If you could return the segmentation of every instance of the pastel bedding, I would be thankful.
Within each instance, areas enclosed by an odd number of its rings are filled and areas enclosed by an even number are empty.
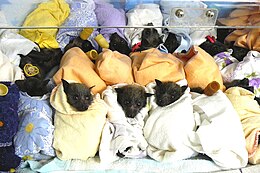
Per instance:
[[[215,163],[224,169],[236,168],[245,167],[248,162],[248,156],[246,148],[246,142],[244,136],[243,129],[240,120],[239,116],[234,108],[232,104],[223,92],[220,90],[211,96],[207,96],[203,94],[200,94],[192,92],[192,103],[193,107],[194,117],[196,121],[197,130],[189,134],[190,147],[196,151],[205,154],[211,158]],[[232,122],[232,125],[229,123]]]
[[[117,154],[119,152],[125,156],[125,158],[143,158],[147,155],[146,152],[147,143],[143,135],[143,130],[144,122],[148,115],[149,108],[148,105],[139,112],[135,118],[127,118],[122,108],[117,101],[117,94],[115,89],[126,85],[123,83],[111,86],[108,86],[106,90],[102,93],[102,97],[108,106],[107,122],[106,123],[102,133],[102,137],[100,146],[99,151],[99,156],[102,163],[106,164],[121,159]]]
[[[248,153],[249,163],[254,164],[259,164],[260,162],[260,149],[258,144],[260,132],[260,109],[258,103],[254,100],[255,94],[243,88],[239,87],[233,87],[228,89],[224,92],[229,99],[237,112],[240,118],[242,125],[246,142],[246,148]]]
[[[64,92],[63,85],[57,85],[52,91],[51,95],[50,100],[51,105],[55,108],[54,123],[55,128],[54,131],[54,135],[53,146],[55,150],[56,154],[59,159],[64,160],[77,159],[86,160],[91,157],[95,156],[98,150],[102,131],[105,124],[106,117],[107,111],[107,106],[103,100],[101,99],[99,94],[96,94],[94,98],[94,102],[89,106],[88,110],[80,112],[67,103],[67,97]]]
[[[131,58],[127,56],[116,51],[112,51],[108,49],[103,49],[95,63],[96,69],[97,72],[101,79],[106,82],[107,85],[112,85],[120,83],[127,83],[129,84],[134,83],[133,75],[132,70],[132,62]]]
[[[54,74],[53,79],[57,85],[58,84],[61,83],[61,79],[70,80],[85,84],[86,86],[90,87],[95,85],[95,88],[94,86],[92,90],[93,94],[100,93],[106,88],[106,84],[105,83],[98,75],[95,70],[95,66],[94,64],[89,58],[80,48],[76,47],[74,47],[67,51],[63,56],[60,63],[60,67],[58,71]]]

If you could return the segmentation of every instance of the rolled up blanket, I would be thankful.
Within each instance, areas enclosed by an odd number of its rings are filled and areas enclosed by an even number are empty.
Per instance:
[[[53,147],[55,148],[56,154],[59,159],[64,160],[77,159],[86,160],[90,157],[94,157],[98,150],[101,137],[102,130],[104,126],[106,118],[107,110],[107,106],[105,102],[101,99],[99,94],[96,94],[93,102],[86,111],[78,111],[67,102],[67,97],[65,93],[62,85],[58,85],[53,89],[51,94],[50,101],[51,105],[55,108],[56,112],[55,110],[54,127],[55,125]]]
[[[69,49],[64,55],[60,63],[60,67],[53,77],[54,80],[56,84],[57,84],[61,83],[61,79],[77,81],[76,82],[82,83],[89,87],[96,86],[91,90],[94,94],[98,93],[101,93],[106,87],[106,86],[105,82],[101,79],[95,71],[95,65],[81,49],[77,47],[76,47]]]
[[[144,129],[144,136],[148,143],[147,152],[150,157],[158,161],[171,162],[175,161],[189,158],[196,155],[198,153],[192,149],[186,144],[188,140],[188,134],[195,130],[195,122],[193,114],[192,102],[190,93],[190,88],[187,88],[182,96],[176,101],[166,106],[162,107],[156,105],[153,95],[151,98],[151,102],[152,108],[149,112],[149,116],[145,124]],[[148,84],[149,91],[152,92],[155,82]]]
[[[127,158],[142,158],[146,156],[146,151],[147,143],[143,135],[144,120],[148,115],[148,109],[149,111],[148,105],[140,110],[142,111],[137,114],[135,118],[127,118],[122,108],[117,101],[117,94],[115,88],[121,87],[128,84],[121,84],[123,83],[111,86],[108,86],[106,90],[102,93],[102,97],[109,107],[108,111],[108,115],[107,122],[102,133],[102,138],[99,151],[99,155],[102,163],[109,163],[120,159],[120,155]]]
[[[254,100],[255,94],[243,88],[239,87],[233,87],[228,89],[224,92],[229,99],[240,117],[241,122],[243,127],[245,139],[246,139],[246,148],[248,152],[249,163],[254,164],[259,164],[260,162],[260,154],[259,156],[260,150],[259,144],[260,126],[260,109],[258,103]]]
[[[132,71],[132,62],[131,58],[127,56],[116,51],[112,51],[108,49],[103,49],[103,52],[99,54],[99,56],[95,63],[96,67],[96,70],[99,76],[105,81],[107,85],[112,85],[120,83],[126,83],[130,84],[135,82],[134,81]]]
[[[132,66],[135,82],[141,85],[147,85],[147,84],[152,82],[156,79],[163,81],[171,81],[175,82],[185,78],[185,74],[183,68],[183,63],[177,58],[173,55],[168,53],[168,54],[160,52],[157,48],[153,48],[140,52],[135,52],[130,55],[130,56],[133,60]]]

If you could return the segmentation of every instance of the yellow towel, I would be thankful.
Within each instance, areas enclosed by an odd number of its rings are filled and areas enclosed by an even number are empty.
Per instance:
[[[218,19],[218,21],[224,25],[229,26],[259,26],[260,24],[260,12],[258,7],[253,7],[249,9],[236,9],[231,12],[228,17]],[[260,51],[260,29],[258,28],[254,29],[250,29],[246,28],[247,29],[238,29],[234,31],[225,38],[226,43],[227,42],[235,42],[235,45],[252,50]]]
[[[116,51],[112,51],[108,49],[103,49],[103,52],[99,54],[99,56],[97,60],[96,61],[96,70],[100,77],[105,81],[107,85],[112,85],[120,83],[126,83],[130,84],[134,83],[134,81],[132,71],[132,62],[131,58],[127,56]]]
[[[57,85],[53,90],[51,94],[50,101],[51,105],[55,108],[54,125],[55,125],[53,146],[55,149],[58,158],[63,160],[76,159],[86,160],[90,157],[94,157],[99,148],[99,144],[101,139],[101,134],[106,120],[106,116],[108,108],[105,102],[101,99],[99,93],[94,97],[94,101],[86,111],[77,111],[71,106],[67,102],[67,97],[63,89],[63,85]]]
[[[260,108],[258,104],[254,99],[255,95],[251,92],[243,88],[239,87],[233,87],[226,90],[225,93],[232,103],[234,107],[238,113],[243,127],[244,133],[246,140],[246,147],[248,152],[249,162],[252,164],[259,164],[260,162],[260,147],[258,144],[258,137],[260,134]]]
[[[95,70],[94,71],[95,66],[91,60],[88,57],[80,48],[76,47],[69,49],[63,56],[60,63],[60,67],[59,69],[53,77],[54,80],[56,84],[57,84],[61,83],[61,79],[77,81],[76,82],[82,83],[89,87],[94,86],[91,91],[95,94],[97,93],[101,93],[102,91],[106,89],[106,85],[104,81],[99,77]]]
[[[132,67],[135,81],[137,83],[144,86],[145,85],[152,82],[156,79],[163,81],[171,81],[175,82],[185,78],[185,74],[183,68],[183,63],[173,55],[168,53],[168,54],[160,52],[157,48],[153,48],[140,52],[135,52],[130,55],[133,61]]]
[[[225,89],[222,78],[221,73],[213,57],[206,52],[204,50],[197,46],[192,46],[188,53],[186,54],[176,54],[177,57],[181,59],[184,63],[184,70],[186,75],[186,79],[190,88],[194,88],[199,87],[203,89],[205,89],[206,86],[213,81],[217,81],[220,85],[220,89],[223,90]]]
[[[66,2],[65,0],[49,0],[51,1],[41,3],[36,9],[27,16],[23,24],[23,27],[30,27],[30,26],[34,27],[42,26],[44,27],[49,26],[56,27],[61,25],[69,15],[70,11],[70,7],[69,6]],[[56,36],[58,29],[21,29],[20,34],[32,41],[37,43],[40,47],[41,48],[58,48],[59,46],[58,42],[56,40]]]

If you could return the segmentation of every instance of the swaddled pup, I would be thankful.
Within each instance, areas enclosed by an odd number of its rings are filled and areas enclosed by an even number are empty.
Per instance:
[[[67,102],[72,106],[79,111],[86,111],[93,101],[93,96],[91,93],[91,88],[95,87],[93,86],[88,88],[88,87],[83,84],[79,83],[68,83],[66,80],[62,79],[63,87],[64,87],[64,91],[67,97]]]
[[[130,54],[131,50],[129,46],[128,45],[127,41],[125,40],[121,37],[115,32],[116,33],[111,34],[110,38],[109,49],[113,51],[117,51],[128,56]]]
[[[29,95],[32,96],[42,96],[47,93],[50,92],[48,87],[49,79],[44,80],[36,78],[37,77],[32,77],[22,80],[16,80],[15,83],[18,87],[20,91],[25,92]]]
[[[141,109],[145,107],[147,103],[147,98],[151,96],[153,94],[148,93],[147,94],[145,90],[142,86],[134,85],[127,85],[120,88],[117,88],[115,89],[117,93],[117,101],[121,106],[126,116],[126,117],[131,118],[135,118],[135,117],[141,110]]]
[[[163,43],[162,39],[159,34],[157,30],[154,28],[146,28],[142,31],[141,38],[141,45],[139,49],[137,50],[139,51],[146,50],[151,48],[155,48],[159,46],[159,44]],[[153,26],[153,24],[152,23],[148,23],[147,26]]]
[[[94,48],[90,41],[88,40],[84,40],[79,37],[76,37],[76,38],[70,41],[69,44],[66,45],[64,49],[64,53],[68,50],[73,47],[79,47],[83,52],[87,52],[93,49],[94,49]]]
[[[187,85],[183,86],[181,86],[177,84],[174,82],[169,81],[165,82],[163,82],[157,79],[155,79],[156,85],[154,88],[155,90],[155,100],[157,105],[163,107],[175,102],[176,101],[183,95],[188,86]]]

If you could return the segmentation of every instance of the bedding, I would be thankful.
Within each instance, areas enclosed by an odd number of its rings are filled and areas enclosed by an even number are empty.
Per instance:
[[[129,84],[134,83],[133,75],[132,70],[132,62],[131,58],[127,56],[116,51],[112,51],[108,49],[103,49],[103,50],[99,55],[95,63],[95,68],[97,73],[103,81],[105,81],[107,85],[112,85],[120,83],[127,83]]]
[[[86,160],[91,157],[95,156],[98,150],[99,144],[100,143],[102,130],[104,126],[107,112],[107,106],[103,100],[101,99],[99,94],[96,94],[93,102],[86,111],[78,111],[70,105],[67,101],[67,97],[64,91],[62,83],[55,87],[52,91],[50,99],[51,104],[55,110],[54,121],[54,127],[55,125],[54,133],[53,146],[55,150],[57,157],[62,160],[79,159]]]
[[[89,87],[94,86],[91,91],[95,94],[100,93],[104,90],[105,90],[106,86],[105,82],[99,77],[95,70],[95,65],[89,58],[80,48],[76,47],[69,49],[63,56],[60,63],[60,66],[57,72],[54,74],[53,79],[57,86],[60,82],[61,84],[61,79],[77,81],[76,82],[82,83]]]
[[[234,87],[227,89],[225,92],[226,96],[228,97],[239,116],[243,127],[244,134],[246,141],[246,148],[248,153],[249,163],[254,164],[259,164],[260,162],[260,154],[259,156],[260,150],[259,146],[260,124],[260,108],[257,102],[254,100],[255,94],[243,88],[239,87]]]
[[[145,117],[146,119],[148,115],[149,108],[148,104],[137,114],[135,118],[127,118],[122,108],[117,101],[117,94],[115,88],[119,88],[128,84],[122,84],[117,84],[112,86],[108,86],[106,90],[102,94],[102,98],[108,106],[107,121],[103,130],[101,142],[99,150],[99,154],[100,160],[102,164],[107,164],[115,161],[121,159],[117,154],[118,152],[124,155],[124,158],[130,158],[134,159],[143,158],[147,155],[146,152],[147,143],[143,135],[143,129]]]

